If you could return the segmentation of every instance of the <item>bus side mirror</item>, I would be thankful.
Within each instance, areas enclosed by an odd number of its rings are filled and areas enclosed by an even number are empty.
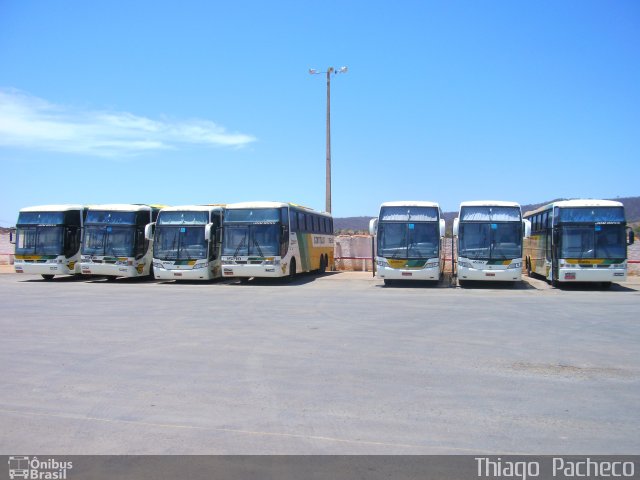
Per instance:
[[[456,236],[457,238],[459,231],[459,218],[455,218],[453,222],[453,226],[452,230],[453,236]]]
[[[211,223],[209,223],[205,225],[204,237],[206,241],[211,241],[212,239],[212,232],[213,224]]]
[[[153,240],[154,233],[155,229],[155,222],[151,222],[153,223],[150,223],[145,226],[144,235],[146,240]]]
[[[631,229],[630,229],[628,237],[628,245],[630,245],[634,244],[635,238],[635,234],[633,230]]]
[[[446,224],[444,219],[440,219],[439,223],[440,235],[441,238],[445,237],[446,231]]]
[[[554,228],[552,236],[553,242],[554,245],[558,245],[560,237],[559,236],[559,232],[556,228],[555,230]]]
[[[281,224],[281,237],[284,239],[286,239],[288,235],[288,226],[283,224],[282,226]]]
[[[378,218],[372,218],[369,223],[369,233],[373,236],[377,235]]]
[[[524,219],[523,222],[524,238],[529,238],[531,235],[531,223],[528,219]]]
[[[16,238],[16,230],[15,228],[11,228],[9,234],[9,238],[10,244],[14,244],[15,246],[16,241],[15,236]]]

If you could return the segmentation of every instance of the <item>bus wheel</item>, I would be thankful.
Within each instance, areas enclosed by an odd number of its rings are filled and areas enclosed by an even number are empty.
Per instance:
[[[326,260],[324,255],[321,255],[319,271],[320,274],[324,274],[326,272],[327,260]]]
[[[148,278],[152,280],[155,279],[154,272],[154,267],[152,262],[150,265],[149,271]]]
[[[603,290],[607,290],[611,288],[612,284],[612,282],[601,282],[600,285],[600,289]]]
[[[53,280],[54,276],[53,274],[43,274],[41,275],[43,279],[48,281]]]
[[[289,279],[288,277],[289,282],[292,282],[295,278],[297,272],[296,271],[296,263],[295,258],[292,258],[290,263],[289,270]]]
[[[384,284],[385,286],[389,286],[393,285],[393,280],[389,279],[384,279]]]

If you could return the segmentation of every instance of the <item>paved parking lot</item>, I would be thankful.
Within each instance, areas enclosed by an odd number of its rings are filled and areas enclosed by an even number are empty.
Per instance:
[[[593,288],[550,289],[543,281],[528,281],[518,287],[434,288],[430,286],[387,288],[366,273],[331,273],[322,277],[304,276],[291,285],[271,282],[188,284],[93,279],[42,281],[34,276],[0,275],[2,387],[0,391],[0,452],[4,454],[225,454],[261,454],[580,453],[636,453],[640,448],[640,283],[636,280],[603,292]]]

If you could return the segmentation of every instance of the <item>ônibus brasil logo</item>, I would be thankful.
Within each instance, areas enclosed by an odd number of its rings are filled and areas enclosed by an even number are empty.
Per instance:
[[[11,480],[19,478],[23,479],[44,480],[62,480],[67,479],[67,471],[73,468],[72,462],[68,461],[58,461],[52,458],[44,460],[40,460],[36,457],[22,456],[9,456],[8,464],[9,472],[9,476]]]

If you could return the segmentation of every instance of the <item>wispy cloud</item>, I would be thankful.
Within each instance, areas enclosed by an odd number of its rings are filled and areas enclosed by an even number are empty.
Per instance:
[[[240,133],[229,133],[224,127],[207,120],[186,120],[180,121],[156,120],[124,112],[93,111],[53,104],[42,99],[14,89],[0,89],[0,146],[5,146],[106,157],[134,156],[146,152],[178,148],[187,144],[214,147],[241,147],[256,140],[253,136]]]

